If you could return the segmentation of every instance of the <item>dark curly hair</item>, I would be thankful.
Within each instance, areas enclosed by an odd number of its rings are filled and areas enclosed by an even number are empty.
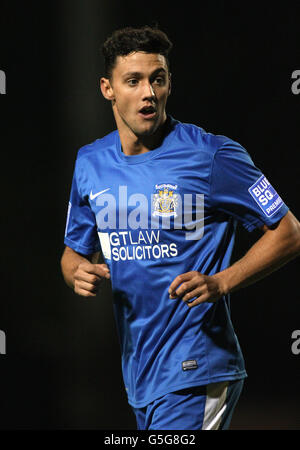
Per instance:
[[[153,28],[149,26],[145,26],[138,28],[128,27],[114,31],[112,35],[105,41],[102,47],[102,53],[104,57],[105,65],[105,76],[111,79],[112,71],[115,65],[117,56],[124,56],[136,51],[142,51],[148,53],[157,53],[162,55],[165,57],[168,68],[169,68],[169,61],[168,56],[173,45],[166,34],[157,28]]]

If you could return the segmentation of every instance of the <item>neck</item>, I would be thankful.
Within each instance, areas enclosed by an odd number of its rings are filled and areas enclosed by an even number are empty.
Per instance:
[[[121,118],[116,118],[116,122],[119,133],[122,149],[124,154],[129,156],[132,155],[136,155],[148,152],[160,146],[166,134],[167,122],[167,117],[165,117],[164,121],[160,124],[153,134],[149,135],[141,136],[136,135],[128,126],[124,126],[124,123]]]

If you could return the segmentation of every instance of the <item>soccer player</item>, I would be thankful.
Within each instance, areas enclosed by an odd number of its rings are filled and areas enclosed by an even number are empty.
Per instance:
[[[101,93],[111,103],[117,129],[106,136],[80,148],[75,165],[66,225],[65,248],[61,261],[62,271],[67,284],[83,297],[95,297],[103,279],[111,279],[114,311],[120,339],[123,377],[129,403],[135,411],[138,429],[179,430],[228,429],[246,375],[243,357],[230,317],[229,293],[262,279],[300,253],[300,224],[267,179],[240,144],[222,135],[214,135],[195,125],[180,122],[165,112],[171,89],[171,78],[168,55],[172,45],[166,34],[157,29],[143,27],[118,30],[102,45],[107,72],[101,79]],[[243,257],[231,266],[230,262],[237,221],[248,230],[261,229],[262,235]],[[98,263],[101,250],[105,263]]]

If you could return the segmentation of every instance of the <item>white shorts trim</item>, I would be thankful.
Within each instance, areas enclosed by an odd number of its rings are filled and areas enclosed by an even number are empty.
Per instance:
[[[221,423],[222,418],[227,406],[226,400],[228,387],[229,382],[222,382],[218,383],[207,385],[207,391],[203,423],[202,430],[218,430]]]

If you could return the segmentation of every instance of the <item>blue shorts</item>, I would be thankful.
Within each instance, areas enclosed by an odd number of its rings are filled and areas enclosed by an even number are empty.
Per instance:
[[[242,390],[244,380],[238,380],[236,381],[228,381],[210,384],[206,386],[198,386],[181,390],[167,394],[155,400],[143,408],[133,408],[137,422],[138,430],[224,430],[229,428],[233,412]]]

